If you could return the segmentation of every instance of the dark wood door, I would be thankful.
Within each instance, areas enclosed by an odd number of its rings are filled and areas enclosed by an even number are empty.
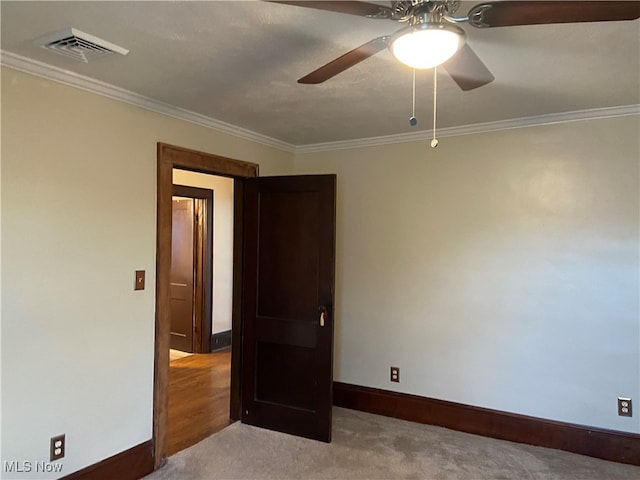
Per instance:
[[[336,175],[320,176],[264,177],[247,180],[245,185],[244,302],[242,384],[242,421],[250,424],[327,442],[331,440],[332,375],[335,233],[335,209]]]
[[[171,348],[187,352],[193,352],[194,261],[194,200],[190,198],[173,197],[172,204],[172,248],[170,282],[170,298],[171,315],[170,344]]]

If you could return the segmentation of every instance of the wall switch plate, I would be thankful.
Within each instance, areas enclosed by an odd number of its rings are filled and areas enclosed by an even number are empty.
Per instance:
[[[63,434],[51,438],[50,443],[50,461],[55,461],[60,459],[64,457],[65,453],[65,435]]]
[[[400,371],[399,367],[390,367],[390,381],[399,383],[400,382],[399,371]]]
[[[632,417],[632,402],[631,398],[622,397],[618,397],[618,415],[623,416]]]
[[[144,290],[145,286],[145,271],[143,270],[136,270],[135,273],[135,283],[134,290]]]

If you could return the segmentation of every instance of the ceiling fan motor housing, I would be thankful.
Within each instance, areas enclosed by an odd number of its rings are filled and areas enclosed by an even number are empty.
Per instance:
[[[452,16],[458,9],[460,5],[460,0],[401,0],[393,3],[392,8],[391,19],[396,21],[409,23],[411,24],[424,22],[427,16],[432,17],[427,20],[433,22],[440,22],[443,16]]]

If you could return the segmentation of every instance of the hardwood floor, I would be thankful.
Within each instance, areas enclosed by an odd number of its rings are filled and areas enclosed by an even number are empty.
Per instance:
[[[229,414],[230,388],[230,366],[231,354],[229,350],[205,354],[197,354],[171,361],[169,369],[168,444],[167,452],[169,456],[200,441],[230,424]]]

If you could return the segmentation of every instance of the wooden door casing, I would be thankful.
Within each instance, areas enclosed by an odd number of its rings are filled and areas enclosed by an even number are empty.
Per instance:
[[[175,168],[234,178],[234,277],[233,296],[231,382],[230,415],[232,419],[239,419],[241,412],[241,377],[242,295],[243,264],[242,255],[243,223],[243,179],[256,177],[260,169],[257,164],[158,142],[157,147],[157,207],[156,270],[156,304],[153,397],[153,420],[152,439],[154,468],[158,468],[164,464],[167,454],[167,426],[170,320],[170,286],[172,199],[173,180],[172,175]]]

